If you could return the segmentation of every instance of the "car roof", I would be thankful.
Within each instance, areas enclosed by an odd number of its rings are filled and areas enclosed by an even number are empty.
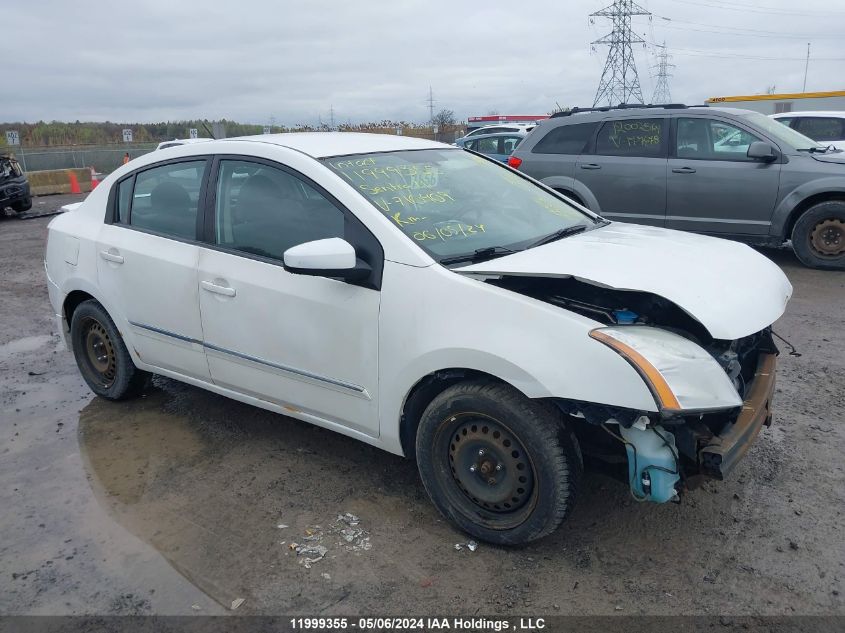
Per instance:
[[[456,149],[452,146],[424,139],[396,135],[346,132],[302,132],[226,138],[218,142],[222,144],[233,141],[244,141],[277,145],[295,150],[317,159],[321,158],[368,153],[407,150],[436,149]]]
[[[845,118],[845,111],[796,111],[794,112],[787,112],[770,115],[774,118],[810,117]]]
[[[501,132],[494,132],[483,134],[476,134],[472,136],[472,140],[493,137],[501,137],[523,136],[527,136],[529,132],[521,129],[520,130],[516,130]]]

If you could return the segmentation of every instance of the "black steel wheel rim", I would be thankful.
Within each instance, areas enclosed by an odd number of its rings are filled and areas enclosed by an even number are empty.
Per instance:
[[[493,529],[507,529],[522,524],[536,505],[537,496],[536,473],[530,457],[521,442],[505,423],[480,413],[465,413],[451,416],[444,422],[437,445],[448,460],[448,472],[443,475],[444,483],[450,490],[450,495],[462,512],[485,527]]]
[[[108,388],[113,384],[116,377],[116,357],[114,345],[105,327],[98,320],[88,317],[82,324],[81,333],[81,341],[83,348],[85,364],[89,367],[89,372],[102,387]]]

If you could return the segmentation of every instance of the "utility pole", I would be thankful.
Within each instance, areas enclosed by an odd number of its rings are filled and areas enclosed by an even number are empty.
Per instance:
[[[657,79],[652,101],[655,104],[664,104],[671,103],[671,96],[668,79],[672,76],[668,70],[676,66],[670,63],[671,58],[666,49],[665,39],[662,45],[656,45],[659,50],[657,54]]]
[[[430,113],[430,122],[433,122],[434,118],[434,107],[435,101],[434,101],[432,88],[430,85],[429,90],[429,95],[427,99],[428,106]]]
[[[335,122],[333,105],[330,105],[330,131],[335,131]]]
[[[644,40],[631,30],[631,18],[635,15],[652,16],[649,12],[631,0],[614,0],[612,4],[590,15],[591,24],[597,16],[612,20],[612,32],[590,43],[594,51],[597,44],[609,46],[608,54],[594,101],[594,107],[601,104],[614,105],[625,103],[643,103],[643,98],[631,44],[645,44]]]
[[[803,87],[802,92],[806,92],[806,88],[808,69],[809,62],[810,56],[810,44],[808,41],[807,48],[807,53],[805,65],[805,69]]]

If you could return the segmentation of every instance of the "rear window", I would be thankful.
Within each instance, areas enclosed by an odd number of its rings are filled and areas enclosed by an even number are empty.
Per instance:
[[[596,148],[595,153],[599,155],[649,157],[660,157],[665,156],[666,139],[666,124],[663,118],[650,118],[648,119],[629,119],[605,122],[599,131],[596,141]]]
[[[571,125],[563,125],[550,130],[533,148],[532,153],[551,154],[581,154],[599,123],[594,122]]]
[[[845,119],[829,117],[808,117],[804,118],[799,118],[797,123],[794,127],[797,131],[812,139],[820,142],[845,140]]]

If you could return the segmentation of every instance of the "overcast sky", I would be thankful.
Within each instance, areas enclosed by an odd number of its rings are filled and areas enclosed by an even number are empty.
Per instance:
[[[365,122],[386,119],[422,122],[428,119],[427,96],[431,85],[436,109],[451,108],[460,119],[486,113],[544,114],[556,106],[591,106],[608,49],[600,46],[592,53],[590,43],[611,30],[607,19],[590,20],[587,15],[610,4],[612,0],[355,0],[235,0],[132,0],[128,2],[31,0],[3,3],[1,121],[73,120],[154,121],[207,118],[290,125],[328,121],[333,106],[336,122]],[[648,41],[666,42],[676,67],[670,84],[673,100],[696,104],[711,96],[760,93],[773,84],[779,92],[802,91],[807,42],[812,42],[807,91],[845,89],[845,0],[640,0],[654,18],[636,17],[633,28]],[[634,49],[644,97],[649,102],[654,87],[652,50],[639,45]]]

